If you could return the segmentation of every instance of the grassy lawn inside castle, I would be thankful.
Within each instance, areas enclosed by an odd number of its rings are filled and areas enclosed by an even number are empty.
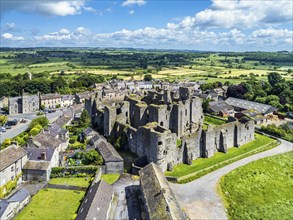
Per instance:
[[[270,149],[278,145],[277,141],[273,139],[266,136],[255,133],[255,140],[244,145],[239,148],[235,147],[228,149],[228,153],[216,152],[215,155],[209,158],[199,158],[193,161],[192,165],[180,164],[174,167],[172,172],[166,171],[165,174],[167,176],[176,177],[179,183],[184,183],[189,182],[202,176],[208,173],[220,168],[236,161],[252,155],[256,153]]]
[[[39,191],[36,195],[32,197],[32,201],[21,211],[19,215],[16,216],[15,220],[26,220],[31,219],[29,220],[52,219],[57,219],[68,220],[75,219],[78,208],[85,194],[85,191],[66,190],[58,189],[54,189],[46,188],[48,189],[43,189]]]
[[[256,161],[234,170],[221,178],[219,185],[219,191],[224,201],[225,207],[226,207],[229,219],[293,219],[293,194],[292,190],[293,186],[293,181],[292,177],[293,169],[293,152],[273,156]]]

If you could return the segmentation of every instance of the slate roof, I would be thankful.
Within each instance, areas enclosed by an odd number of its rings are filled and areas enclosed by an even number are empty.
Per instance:
[[[43,100],[58,99],[62,98],[61,97],[61,95],[59,94],[44,94],[40,96],[40,99]]]
[[[63,95],[62,98],[63,101],[68,100],[73,100],[73,96],[71,95]]]
[[[225,100],[225,102],[234,107],[247,110],[248,109],[252,109],[256,110],[261,113],[263,114],[267,114],[276,111],[276,108],[270,105],[268,105],[251,101],[249,101],[232,97],[229,97],[229,98]]]
[[[209,109],[210,109],[214,112],[219,113],[221,111],[233,110],[234,108],[228,104],[224,101],[212,101],[214,102],[210,102],[209,105]]]
[[[87,128],[86,128],[83,132],[85,136],[87,136],[91,134],[92,132],[96,132],[91,128],[89,127]]]
[[[90,143],[91,142],[96,145],[97,144],[101,141],[106,139],[99,135],[95,135],[90,139]]]
[[[99,151],[105,162],[116,162],[123,161],[123,159],[115,149],[110,143],[104,140],[102,140],[102,141],[95,145],[97,150]]]
[[[0,218],[1,218],[5,211],[8,207],[9,206],[9,202],[6,200],[1,200],[0,198]]]
[[[47,132],[43,132],[39,134],[32,140],[33,144],[40,148],[46,148],[50,147],[54,148],[58,148],[62,142],[61,141],[60,139],[56,138],[49,133]]]
[[[39,161],[40,160],[41,162],[41,153],[44,152],[46,153],[46,157],[45,161],[51,161],[51,160],[56,149],[52,148],[38,148],[28,147],[30,148],[26,148],[27,153],[28,151],[28,156],[29,160]]]
[[[27,161],[23,168],[23,170],[45,170],[45,171],[49,169],[50,167],[50,162],[46,161],[34,161],[30,160],[28,161]]]
[[[26,155],[27,155],[27,153],[24,149],[20,147],[15,145],[12,145],[0,151],[0,171],[1,171]]]
[[[150,219],[162,219],[166,220],[171,219],[186,219],[170,187],[168,182],[159,166],[153,163],[151,163],[139,171],[140,178],[140,182],[143,193],[145,199],[145,203],[148,213]]]
[[[25,189],[21,189],[19,190],[14,194],[10,197],[9,196],[8,202],[12,202],[17,201],[21,203],[22,202],[30,196],[29,192]]]
[[[114,192],[112,187],[102,180],[100,180],[100,181],[93,185],[88,191],[80,207],[76,217],[76,220],[93,220],[108,219],[107,213],[108,213],[109,208],[112,201],[112,196]]]

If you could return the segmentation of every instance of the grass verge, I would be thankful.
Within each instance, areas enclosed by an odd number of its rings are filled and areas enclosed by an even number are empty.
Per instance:
[[[248,164],[242,167],[236,169],[221,178],[219,185],[219,191],[224,201],[225,206],[227,210],[229,219],[293,219],[293,192],[292,194],[293,182],[292,174],[293,172],[293,152],[287,153],[262,159]]]
[[[68,190],[54,189],[42,189],[33,197],[31,202],[25,207],[15,219],[18,220],[28,220],[26,219],[34,220],[47,219],[45,220],[52,219],[60,219],[64,220],[75,219],[77,211],[81,201],[84,196],[85,192],[81,191]]]
[[[184,183],[192,181],[198,178],[211,172],[227,165],[236,161],[252,155],[275,147],[279,144],[278,141],[263,135],[255,134],[255,140],[244,145],[239,148],[234,147],[229,149],[227,154],[220,152],[215,153],[215,155],[209,158],[199,158],[193,161],[192,165],[181,164],[174,167],[172,172],[167,171],[165,174],[167,176],[176,177],[178,183]]]
[[[121,174],[102,174],[101,179],[105,181],[106,182],[111,185],[112,184],[114,183],[119,179],[120,175]]]
[[[71,178],[54,178],[49,181],[49,184],[64,185],[74,186],[83,187],[88,187],[90,185],[91,179],[90,177],[86,178],[75,178],[69,177]]]

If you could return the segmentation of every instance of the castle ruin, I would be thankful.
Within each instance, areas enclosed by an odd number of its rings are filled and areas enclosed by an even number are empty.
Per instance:
[[[181,163],[192,164],[192,161],[200,157],[211,157],[217,152],[227,152],[230,147],[238,147],[254,139],[254,121],[240,122],[236,120],[217,126],[209,126],[204,131],[203,126],[204,117],[202,107],[202,101],[199,97],[193,96],[188,88],[181,87],[177,90],[160,89],[145,91],[140,95],[134,94],[120,96],[116,100],[114,96],[111,100],[104,100],[100,92],[85,101],[85,107],[92,118],[92,123],[105,137],[116,139],[120,137],[123,141],[123,147],[130,150],[141,158],[145,158],[148,163],[154,162],[164,171],[173,169],[173,166]]]

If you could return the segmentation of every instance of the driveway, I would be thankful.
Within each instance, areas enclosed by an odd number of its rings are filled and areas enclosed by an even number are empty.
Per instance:
[[[117,198],[117,202],[116,207],[112,207],[114,208],[112,209],[114,213],[112,213],[113,219],[129,219],[129,215],[126,196],[126,188],[129,187],[134,186],[138,186],[139,184],[139,180],[136,180],[132,179],[132,176],[128,174],[122,174],[117,182],[114,183],[113,186],[116,198]],[[132,216],[132,212],[130,215]]]
[[[289,142],[284,140],[280,140],[282,144],[270,150],[256,154],[233,163],[208,174],[194,181],[184,184],[179,184],[169,183],[178,201],[182,208],[184,208],[191,220],[192,219],[227,219],[225,209],[221,199],[216,190],[217,184],[222,176],[237,168],[259,159],[291,151],[293,150],[293,144]]]

